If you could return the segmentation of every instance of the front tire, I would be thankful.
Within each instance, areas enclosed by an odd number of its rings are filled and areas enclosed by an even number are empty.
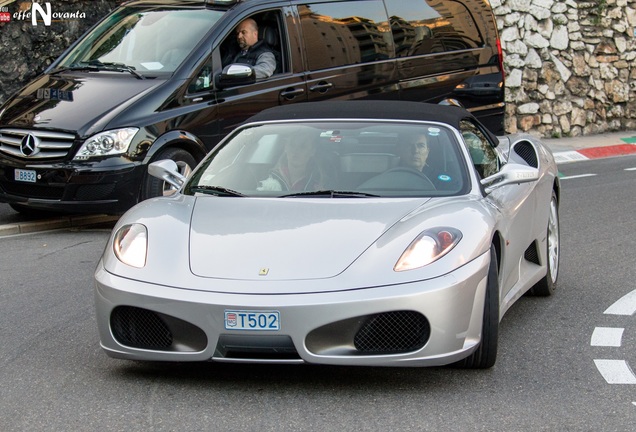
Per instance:
[[[181,148],[172,147],[161,151],[153,158],[153,161],[168,159],[175,161],[179,169],[179,173],[185,176],[189,175],[197,164],[196,160],[192,154]],[[177,190],[166,182],[152,176],[146,172],[140,195],[140,201],[155,197],[173,195]]]
[[[457,363],[455,365],[462,368],[475,369],[485,369],[490,368],[495,365],[497,355],[498,345],[499,307],[499,286],[498,263],[495,249],[493,244],[490,250],[490,263],[488,273],[482,325],[481,340],[477,349],[471,355]]]
[[[556,193],[553,190],[550,205],[550,210],[547,229],[546,244],[547,272],[544,278],[542,279],[530,289],[530,294],[537,296],[549,296],[553,294],[556,289],[558,275],[560,256],[560,242],[558,204]]]

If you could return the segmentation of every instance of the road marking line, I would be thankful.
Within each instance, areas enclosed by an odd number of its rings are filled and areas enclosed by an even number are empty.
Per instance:
[[[632,167],[634,168],[626,168],[625,171],[636,171],[636,167]]]
[[[623,315],[633,315],[636,311],[636,289],[624,296],[613,304],[606,310],[605,310],[604,314]]]
[[[592,335],[591,340],[591,346],[617,347],[621,346],[624,328],[616,328],[600,327],[596,327]]]
[[[608,384],[636,384],[636,376],[631,369],[625,360],[611,360],[601,359],[603,360],[594,359],[597,368]]]
[[[588,158],[577,151],[565,151],[561,152],[557,152],[553,154],[556,163],[562,163],[578,161],[584,160],[588,160]]]
[[[596,174],[582,174],[580,175],[566,176],[559,178],[562,180],[572,179],[588,177],[592,177],[598,175]]]

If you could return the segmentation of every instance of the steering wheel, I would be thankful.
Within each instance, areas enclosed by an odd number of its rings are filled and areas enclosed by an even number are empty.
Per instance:
[[[406,167],[394,167],[366,181],[357,188],[360,189],[374,189],[378,190],[390,188],[398,190],[400,189],[407,190],[436,190],[434,183],[422,172],[412,168]]]

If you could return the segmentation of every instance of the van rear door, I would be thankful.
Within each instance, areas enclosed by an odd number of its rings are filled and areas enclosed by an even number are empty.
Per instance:
[[[500,68],[497,53],[496,28],[492,28],[492,12],[480,1],[468,0],[451,2],[439,0],[415,2],[405,2],[401,0],[385,0],[391,22],[391,30],[396,48],[397,64],[399,75],[400,96],[402,100],[437,103],[445,99],[456,99],[466,108],[479,118],[494,115],[498,118],[487,126],[497,133],[503,126],[503,74]]]

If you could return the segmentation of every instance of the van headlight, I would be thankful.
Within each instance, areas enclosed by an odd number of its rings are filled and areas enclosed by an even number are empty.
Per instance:
[[[123,128],[102,132],[94,135],[87,139],[75,155],[74,160],[86,160],[93,157],[97,157],[110,156],[120,154],[127,152],[132,141],[139,128]]]

